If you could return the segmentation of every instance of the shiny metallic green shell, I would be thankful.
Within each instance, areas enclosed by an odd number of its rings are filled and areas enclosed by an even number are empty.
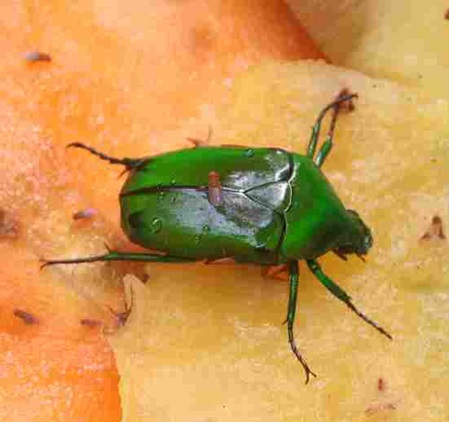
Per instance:
[[[290,259],[303,259],[316,257],[335,247],[352,224],[346,210],[322,172],[314,163],[311,158],[279,149],[269,148],[209,147],[186,149],[148,158],[131,171],[120,195],[122,228],[132,241],[148,249],[154,249],[173,256],[212,260],[230,257],[240,262],[251,262],[265,264],[283,263]],[[219,205],[213,205],[208,198],[208,174],[213,171],[218,173],[222,187],[222,200]]]

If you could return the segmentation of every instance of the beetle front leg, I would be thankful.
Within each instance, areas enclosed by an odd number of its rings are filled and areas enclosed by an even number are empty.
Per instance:
[[[306,385],[310,379],[310,375],[316,377],[316,375],[310,368],[307,363],[302,356],[298,349],[294,338],[293,327],[295,318],[297,301],[297,295],[299,280],[299,267],[297,261],[290,261],[288,264],[290,283],[289,300],[288,304],[287,319],[288,337],[290,346],[292,351],[295,355],[302,365],[305,371],[306,375]]]
[[[355,313],[366,322],[372,326],[382,334],[391,340],[392,340],[392,336],[384,329],[375,322],[365,315],[355,307],[351,300],[351,297],[325,274],[316,260],[306,260],[309,268],[319,281],[336,297],[343,302]]]
[[[167,255],[162,255],[147,253],[137,253],[113,251],[112,250],[103,255],[99,255],[90,257],[58,260],[42,260],[41,269],[49,266],[63,264],[74,264],[89,263],[111,261],[126,261],[149,262],[183,263],[196,261],[195,258],[176,257]]]
[[[322,121],[329,110],[332,110],[332,116],[330,126],[324,142],[315,159],[315,163],[319,168],[323,164],[333,145],[333,139],[337,117],[341,108],[343,103],[347,101],[351,104],[351,100],[357,96],[357,94],[350,94],[347,89],[343,89],[334,101],[326,106],[320,113],[312,129],[312,132],[307,151],[307,156],[313,159],[314,158],[321,128]],[[352,109],[350,105],[348,109]]]

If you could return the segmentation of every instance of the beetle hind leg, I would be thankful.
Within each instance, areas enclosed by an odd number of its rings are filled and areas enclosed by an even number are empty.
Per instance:
[[[286,321],[288,330],[288,338],[291,350],[302,365],[304,369],[306,377],[306,384],[310,381],[310,376],[316,377],[316,375],[310,368],[305,360],[302,356],[297,347],[294,337],[293,328],[295,317],[296,311],[297,295],[299,280],[299,267],[297,261],[290,261],[288,264],[290,279],[290,286],[288,308],[287,317]]]
[[[117,164],[125,166],[126,170],[130,170],[139,166],[144,161],[148,158],[121,158],[121,159],[109,156],[87,145],[77,142],[67,144],[67,148],[78,148],[86,150],[103,160],[107,161],[111,164]]]
[[[392,340],[392,336],[383,328],[371,319],[358,310],[352,302],[350,296],[334,282],[323,272],[319,264],[314,260],[307,260],[307,264],[312,272],[323,285],[336,297],[343,302],[356,314],[366,322],[373,327],[382,334],[391,340]]]

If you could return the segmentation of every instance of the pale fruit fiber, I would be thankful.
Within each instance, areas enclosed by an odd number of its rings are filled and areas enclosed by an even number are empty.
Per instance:
[[[296,334],[301,350],[318,377],[305,386],[303,369],[289,350],[284,320],[288,294],[288,282],[262,278],[259,267],[224,265],[148,265],[150,279],[146,286],[135,289],[136,317],[112,340],[122,379],[125,421],[317,421],[344,420],[441,421],[449,418],[448,391],[448,291],[447,240],[420,241],[434,215],[438,214],[446,225],[449,221],[447,172],[449,155],[445,146],[449,135],[448,102],[427,97],[421,92],[322,63],[305,62],[293,64],[268,63],[253,68],[233,82],[230,103],[218,110],[211,142],[255,146],[276,146],[299,152],[305,151],[311,127],[319,110],[344,87],[359,94],[353,113],[342,115],[338,124],[335,147],[324,166],[324,171],[348,207],[357,210],[373,230],[374,246],[365,264],[356,258],[343,262],[331,254],[320,260],[325,271],[351,294],[355,304],[392,334],[395,340],[389,341],[353,314],[319,284],[302,265]]]

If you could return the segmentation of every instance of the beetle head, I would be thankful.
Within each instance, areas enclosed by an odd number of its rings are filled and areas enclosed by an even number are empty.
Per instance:
[[[333,250],[338,256],[346,260],[346,255],[351,254],[355,254],[363,260],[363,256],[367,254],[373,243],[371,231],[361,218],[358,213],[352,210],[347,210],[348,214],[352,221],[353,230],[345,236],[345,241],[341,243],[338,247]]]

